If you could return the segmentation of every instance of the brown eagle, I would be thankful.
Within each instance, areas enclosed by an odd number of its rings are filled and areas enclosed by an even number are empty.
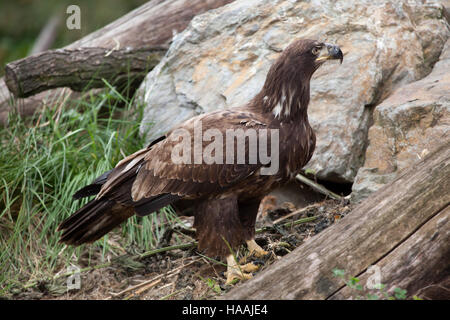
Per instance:
[[[308,121],[307,110],[310,98],[310,80],[312,75],[326,60],[335,59],[343,60],[343,54],[338,46],[313,40],[301,39],[290,44],[270,68],[262,90],[244,106],[199,115],[177,126],[145,148],[121,160],[117,166],[74,194],[75,199],[96,195],[96,197],[60,224],[59,230],[63,230],[61,242],[73,245],[79,245],[97,240],[133,215],[144,216],[171,204],[179,214],[191,214],[195,217],[194,224],[198,241],[198,248],[211,256],[227,257],[227,283],[236,278],[249,278],[254,266],[250,264],[239,267],[230,250],[246,243],[250,252],[256,255],[267,254],[254,240],[256,216],[260,200],[272,190],[291,180],[312,157],[315,146],[315,135]],[[267,150],[265,157],[261,156],[261,149]]]

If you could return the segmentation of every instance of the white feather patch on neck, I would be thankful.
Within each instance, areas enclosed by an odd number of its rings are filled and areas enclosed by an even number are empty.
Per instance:
[[[272,112],[274,114],[275,118],[281,118],[282,113],[283,115],[288,117],[290,115],[291,109],[292,99],[292,95],[288,93],[287,95],[286,92],[283,88],[281,99],[277,102],[277,103],[273,109]]]
[[[282,104],[279,102],[278,102],[275,107],[274,109],[273,107],[272,113],[274,114],[275,118],[276,118],[280,117],[282,110]]]

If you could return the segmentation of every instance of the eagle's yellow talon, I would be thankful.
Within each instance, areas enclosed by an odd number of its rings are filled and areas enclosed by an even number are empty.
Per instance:
[[[262,249],[259,250],[257,249],[251,252],[251,255],[253,255],[258,258],[261,258],[269,254],[270,253]]]
[[[254,263],[248,263],[244,265],[240,266],[236,261],[233,255],[229,255],[227,258],[227,263],[228,265],[226,275],[227,275],[227,279],[226,284],[233,284],[238,280],[242,280],[240,281],[251,279],[252,277],[251,271],[252,272],[256,272],[259,268],[258,266],[253,264]]]
[[[250,273],[255,272],[259,270],[259,266],[256,265],[252,263],[248,263],[244,265],[242,265],[240,266],[240,270],[242,270],[244,272],[248,272]]]
[[[268,252],[264,250],[256,243],[254,239],[247,241],[248,251],[249,249],[249,255],[253,255],[258,258],[261,258],[269,254]]]
[[[243,281],[251,279],[253,277],[251,273],[248,273],[242,272],[238,269],[232,268],[233,269],[228,268],[230,269],[227,272],[227,279],[226,283],[227,285],[234,284],[238,281],[237,280]]]

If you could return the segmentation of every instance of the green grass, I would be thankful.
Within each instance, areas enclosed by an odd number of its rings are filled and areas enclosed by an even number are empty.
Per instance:
[[[334,268],[332,271],[334,277],[342,279],[347,287],[352,291],[352,299],[363,300],[404,300],[408,298],[406,290],[397,287],[392,289],[390,294],[386,289],[386,285],[381,283],[377,283],[373,285],[373,288],[367,288],[367,282],[365,287],[360,283],[360,279],[356,277],[349,277],[346,281],[346,272],[342,269]],[[415,295],[411,297],[414,300],[423,300],[419,297]]]
[[[123,249],[141,251],[153,248],[164,230],[164,221],[169,223],[176,218],[170,207],[141,219],[134,217],[128,220],[116,234],[119,240],[110,244],[107,235],[92,245],[75,248],[58,244],[59,234],[56,230],[59,223],[89,200],[73,201],[72,194],[81,187],[89,183],[97,176],[110,169],[125,156],[143,147],[144,142],[139,133],[139,124],[142,117],[143,106],[136,105],[134,99],[126,99],[111,88],[97,97],[89,96],[81,100],[55,105],[41,112],[39,120],[28,123],[14,114],[10,114],[10,128],[0,128],[0,295],[7,295],[15,288],[22,288],[26,283],[54,275],[54,273],[65,269],[69,263],[76,263],[82,252],[95,253],[104,259],[107,255],[123,253]]]

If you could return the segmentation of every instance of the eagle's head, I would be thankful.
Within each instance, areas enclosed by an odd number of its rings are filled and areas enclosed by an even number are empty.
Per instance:
[[[279,58],[287,65],[305,73],[305,75],[312,75],[317,68],[322,65],[325,61],[329,60],[338,59],[342,64],[343,58],[343,54],[339,46],[333,44],[321,42],[316,40],[302,39],[294,42],[287,47]]]
[[[336,59],[342,63],[343,59],[343,54],[339,46],[314,40],[306,39],[301,39],[293,42],[286,48],[272,66],[269,71],[263,88],[259,95],[264,109],[273,113],[275,117],[281,120],[287,120],[292,119],[297,115],[306,115],[306,110],[309,102],[310,94],[310,79],[313,74],[325,61]]]

